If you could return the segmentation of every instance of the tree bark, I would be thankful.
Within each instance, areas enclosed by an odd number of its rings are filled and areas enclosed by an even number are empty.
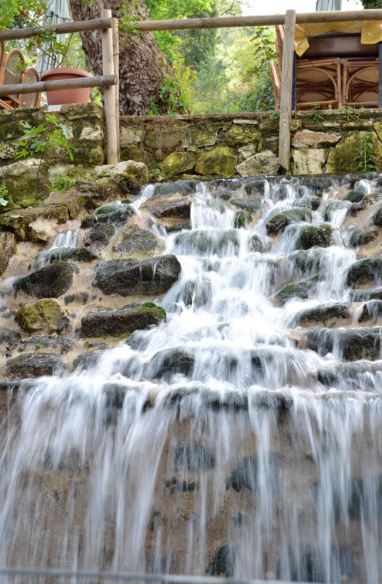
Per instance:
[[[169,68],[162,55],[154,39],[152,33],[124,32],[120,29],[120,46],[119,67],[120,89],[119,95],[120,113],[124,115],[144,115],[154,106],[159,113],[165,113],[167,109],[166,105],[161,98],[160,91],[164,79],[169,73]],[[102,75],[102,60],[101,37],[100,32],[81,33],[84,50],[93,71],[96,75]],[[132,29],[134,20],[145,20],[147,16],[144,0],[108,0],[107,7],[111,9],[114,17],[120,18],[126,15],[126,8],[132,19]],[[92,19],[99,17],[104,3],[100,0],[85,2],[81,0],[70,0],[71,13],[74,20]]]

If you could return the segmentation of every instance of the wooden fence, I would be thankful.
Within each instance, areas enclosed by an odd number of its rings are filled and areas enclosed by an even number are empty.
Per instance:
[[[285,37],[282,62],[279,137],[279,161],[284,170],[288,171],[290,166],[290,128],[292,113],[292,102],[294,67],[294,47],[295,25],[301,23],[324,23],[328,22],[382,20],[382,10],[338,11],[307,13],[296,14],[294,10],[288,10],[285,15],[245,16],[185,19],[180,20],[139,21],[134,23],[135,29],[142,32],[157,31],[193,30],[198,29],[285,25]],[[104,9],[101,14],[101,18],[88,21],[71,22],[55,26],[14,29],[0,32],[0,41],[27,38],[40,35],[47,32],[66,33],[102,30],[103,75],[87,78],[34,83],[28,84],[0,85],[0,96],[41,91],[78,87],[102,87],[104,91],[104,102],[107,137],[107,163],[115,164],[119,159],[119,85],[118,72],[119,68],[118,23],[109,9]],[[380,45],[380,55],[382,58],[381,43]]]

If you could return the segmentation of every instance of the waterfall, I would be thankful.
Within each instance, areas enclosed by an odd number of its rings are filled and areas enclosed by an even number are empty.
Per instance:
[[[348,356],[357,346],[346,338],[353,331],[368,331],[379,344],[378,312],[371,306],[374,322],[365,325],[358,321],[364,301],[349,286],[349,271],[357,259],[355,248],[347,245],[345,221],[350,204],[336,188],[328,187],[322,194],[298,181],[267,181],[253,221],[239,227],[237,209],[228,201],[235,188],[243,201],[243,182],[233,181],[199,184],[192,196],[189,228],[159,231],[165,240],[165,254],[176,254],[182,268],[180,278],[158,302],[167,312],[167,320],[156,327],[134,332],[127,340],[100,353],[92,367],[22,382],[3,407],[0,460],[0,565],[205,575],[310,582],[374,584],[382,580],[382,360],[376,343],[372,355]],[[147,188],[133,206],[141,214],[145,202],[154,194],[155,186]],[[78,235],[68,232],[53,247],[75,247]],[[322,239],[310,248],[304,239],[313,227]],[[298,284],[303,292],[282,296]],[[363,179],[361,186],[370,194],[372,184]],[[325,327],[317,318],[325,309]],[[19,584],[27,581],[21,577],[11,580]]]

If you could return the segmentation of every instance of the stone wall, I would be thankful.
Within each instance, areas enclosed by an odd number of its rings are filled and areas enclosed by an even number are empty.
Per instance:
[[[56,176],[71,178],[77,178],[86,175],[89,169],[104,163],[104,124],[102,107],[90,105],[63,106],[57,115],[72,132],[74,138],[69,141],[73,152],[73,160],[63,151],[58,152],[53,148],[47,147],[42,158],[32,156],[23,160],[18,159],[16,142],[25,132],[23,124],[27,123],[36,128],[46,124],[47,109],[0,110],[0,188],[4,187],[8,190],[9,206],[25,207],[36,204],[47,196],[54,185]]]
[[[205,179],[219,176],[230,177],[249,176],[280,173],[277,157],[278,149],[278,114],[274,112],[248,114],[200,117],[184,116],[175,118],[163,117],[123,117],[121,121],[121,140],[122,158],[146,162],[152,177],[158,179],[201,177]],[[374,170],[382,171],[382,110],[342,110],[299,112],[292,121],[291,173],[297,175],[354,173]]]
[[[261,112],[237,115],[193,116],[170,117],[164,116],[121,117],[121,159],[145,163],[149,170],[149,180],[156,181],[184,178],[209,179],[219,177],[241,177],[279,174],[281,170],[278,161],[278,129],[279,117],[277,112]],[[15,140],[23,134],[23,121],[35,126],[45,122],[46,109],[10,111],[0,111],[0,187],[8,188],[9,208],[34,205],[45,198],[54,189],[56,176],[74,180],[88,177],[90,169],[105,163],[104,146],[104,125],[102,108],[91,104],[83,106],[63,106],[58,114],[72,130],[74,137],[73,144],[74,158],[73,162],[63,153],[47,152],[42,161],[32,157],[25,160],[16,160]],[[382,110],[342,110],[299,112],[292,120],[291,174],[298,175],[334,174],[382,171]]]

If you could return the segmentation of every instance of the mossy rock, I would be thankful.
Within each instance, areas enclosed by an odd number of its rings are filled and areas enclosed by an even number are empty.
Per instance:
[[[16,242],[14,234],[7,232],[0,232],[0,247],[2,251],[0,258],[0,276],[4,272],[8,265],[11,257],[15,253],[16,249]]]
[[[119,233],[118,241],[114,243],[113,250],[115,252],[121,257],[133,257],[136,259],[141,259],[152,256],[159,252],[161,245],[161,241],[150,231],[141,229],[136,225],[130,225]]]
[[[382,171],[382,144],[379,140],[376,132],[353,132],[347,136],[330,151],[327,162],[326,172],[335,174],[364,172],[371,170]],[[372,146],[372,152],[365,157],[369,159],[369,163],[367,168],[364,167],[364,157],[365,149],[364,140],[367,140]]]
[[[43,331],[47,333],[51,333],[55,332],[60,333],[69,325],[69,319],[66,313],[62,308],[57,300],[51,299],[44,299],[32,304],[27,304],[22,306],[16,313],[16,320],[21,327],[27,332],[31,333],[39,331]]]
[[[183,173],[191,170],[194,168],[196,159],[194,154],[187,152],[174,152],[166,157],[161,164],[161,168],[165,176],[169,178],[175,176],[179,175]]]
[[[92,312],[84,317],[81,322],[81,335],[86,337],[119,336],[123,334],[130,334],[136,330],[143,330],[159,324],[166,319],[166,313],[163,308],[151,302],[148,302],[141,305],[132,305],[121,309],[113,310],[103,310]]]
[[[236,170],[237,158],[231,148],[224,146],[217,146],[211,150],[202,153],[199,157],[196,166],[196,172],[205,176],[214,175],[218,175],[229,178],[235,175]]]
[[[17,208],[24,208],[37,205],[47,197],[51,188],[48,173],[48,167],[42,161],[35,159],[28,159],[15,162],[11,165],[0,167],[0,185],[6,187],[8,192],[7,198],[9,202],[7,207],[2,210],[7,210]]]
[[[198,127],[194,128],[187,134],[181,145],[191,151],[197,151],[198,148],[203,148],[215,145],[217,141],[217,130],[207,124],[207,127]]]
[[[244,145],[252,143],[255,144],[257,150],[261,144],[261,134],[258,130],[254,130],[253,126],[249,126],[234,124],[228,131],[226,134],[226,139],[227,143],[231,146],[235,146]]]
[[[267,221],[266,228],[268,235],[276,235],[283,231],[290,224],[295,222],[306,221],[312,221],[312,213],[310,209],[306,208],[293,208],[274,215]]]
[[[287,302],[289,299],[294,298],[306,299],[310,297],[313,291],[319,280],[318,276],[313,276],[313,277],[301,280],[297,282],[293,282],[286,285],[276,294],[276,298],[283,303]]]
[[[302,228],[297,239],[296,244],[296,249],[301,249],[305,250],[309,249],[313,247],[329,247],[331,243],[332,235],[332,227],[328,224],[323,225],[310,225]]]

